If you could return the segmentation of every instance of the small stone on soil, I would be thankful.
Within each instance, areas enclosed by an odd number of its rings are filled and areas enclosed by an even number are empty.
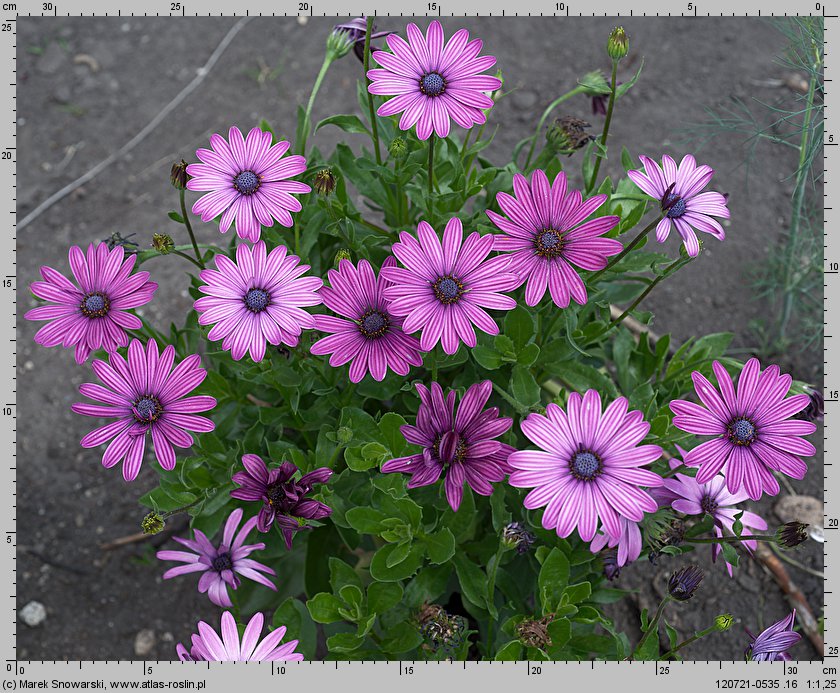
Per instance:
[[[156,636],[154,631],[149,629],[143,629],[136,634],[134,644],[134,651],[136,656],[148,656],[154,648],[157,642]]]
[[[20,615],[25,624],[30,627],[36,627],[40,625],[46,620],[47,614],[45,606],[41,603],[37,601],[31,601],[23,607],[20,612]]]

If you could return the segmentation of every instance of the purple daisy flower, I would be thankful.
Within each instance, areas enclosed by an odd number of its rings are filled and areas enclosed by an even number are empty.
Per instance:
[[[600,270],[606,266],[608,257],[622,252],[623,246],[618,240],[601,237],[620,222],[619,216],[603,216],[584,223],[607,199],[607,195],[596,195],[584,201],[579,190],[568,191],[565,172],[558,173],[551,186],[544,171],[538,169],[533,172],[530,187],[526,178],[520,174],[514,175],[513,184],[516,197],[500,191],[496,198],[507,218],[487,209],[487,215],[505,234],[496,237],[494,250],[510,251],[512,260],[508,270],[518,275],[520,285],[527,281],[525,296],[529,306],[538,305],[548,287],[554,304],[563,308],[568,306],[572,297],[578,304],[585,305],[587,298],[586,286],[571,265],[587,270]]]
[[[264,615],[259,611],[251,618],[240,639],[235,620],[230,612],[224,611],[221,618],[221,637],[205,621],[200,621],[197,626],[199,633],[192,635],[192,646],[189,652],[180,642],[175,648],[180,661],[303,661],[303,655],[294,651],[298,644],[297,639],[281,645],[287,627],[281,626],[272,631],[260,642],[264,621]]]
[[[801,640],[801,635],[793,631],[796,612],[794,609],[788,616],[776,622],[756,636],[747,631],[751,641],[745,651],[745,656],[749,659],[756,661],[788,661],[792,659],[787,650]]]
[[[497,62],[494,56],[479,56],[483,43],[479,38],[469,42],[469,32],[465,29],[458,30],[445,45],[442,25],[436,20],[430,23],[425,37],[420,29],[413,23],[407,25],[408,43],[396,34],[389,34],[385,40],[393,53],[378,51],[372,53],[372,57],[384,69],[370,69],[367,74],[371,81],[368,89],[371,94],[396,96],[379,107],[377,115],[388,116],[403,113],[399,123],[400,130],[409,130],[415,123],[418,139],[427,140],[433,131],[441,138],[447,137],[450,129],[450,118],[462,127],[469,129],[475,124],[486,123],[485,109],[490,109],[495,102],[483,92],[492,92],[501,87],[501,79],[481,74]]]
[[[232,359],[239,361],[247,352],[256,363],[265,356],[266,344],[297,346],[302,329],[313,329],[316,321],[301,307],[318,305],[323,301],[318,291],[323,283],[319,277],[301,277],[311,266],[299,263],[298,256],[288,254],[286,246],[278,246],[267,255],[265,243],[259,240],[252,247],[242,244],[237,245],[235,263],[221,253],[215,255],[216,269],[201,270],[200,277],[206,283],[198,288],[207,295],[196,300],[194,306],[200,315],[199,325],[213,324],[208,336],[211,341],[222,340],[222,349],[231,351]]]
[[[435,483],[446,470],[444,488],[450,507],[456,512],[461,502],[465,481],[478,495],[489,496],[494,491],[490,482],[502,481],[511,470],[507,460],[515,448],[494,439],[511,429],[512,419],[499,416],[499,410],[495,407],[484,409],[492,391],[492,383],[488,380],[468,387],[455,413],[456,392],[452,389],[444,396],[441,386],[433,381],[431,391],[419,382],[416,386],[421,402],[414,425],[404,425],[400,429],[407,442],[424,447],[422,453],[387,461],[381,466],[382,473],[401,472],[412,475],[406,487],[414,488]]]
[[[200,593],[207,593],[213,603],[222,607],[233,607],[226,586],[236,590],[240,583],[236,573],[277,591],[275,584],[261,573],[276,575],[274,569],[246,557],[254,551],[266,548],[264,543],[244,545],[246,538],[256,525],[257,518],[250,518],[236,535],[243,514],[242,508],[236,508],[229,516],[225,525],[222,542],[217,550],[202,531],[195,530],[195,541],[173,537],[175,541],[188,548],[192,552],[163,550],[156,553],[157,559],[179,561],[185,564],[168,570],[162,575],[165,580],[189,573],[203,572],[197,587]]]
[[[456,354],[461,340],[470,347],[476,347],[476,336],[473,325],[492,335],[499,334],[499,327],[484,309],[511,310],[517,305],[513,298],[498,293],[517,287],[517,276],[507,271],[510,259],[507,255],[486,259],[494,246],[493,234],[482,236],[473,231],[464,242],[462,222],[454,217],[446,224],[442,244],[433,228],[423,220],[418,227],[418,239],[406,232],[400,233],[400,241],[392,246],[392,252],[406,268],[383,267],[380,274],[392,284],[384,288],[384,297],[392,301],[389,307],[391,314],[404,317],[403,330],[409,334],[421,329],[420,348],[424,351],[431,351],[440,340],[446,354]]]
[[[80,441],[83,448],[93,448],[110,441],[102,457],[102,465],[109,469],[124,459],[122,470],[125,481],[135,480],[144,456],[147,432],[151,434],[156,459],[165,470],[172,470],[177,464],[173,447],[190,448],[195,441],[187,431],[204,432],[213,431],[213,421],[195,414],[215,408],[216,400],[210,396],[185,397],[206,378],[206,370],[200,367],[200,357],[194,354],[187,357],[173,369],[175,350],[170,344],[160,354],[155,340],[150,340],[145,350],[140,340],[134,339],[129,346],[127,362],[118,352],[110,353],[109,362],[94,360],[91,367],[105,386],[93,383],[83,383],[79,389],[81,394],[103,404],[73,403],[72,411],[87,416],[112,418],[116,420],[89,433]]]
[[[141,319],[126,310],[142,306],[151,300],[159,284],[149,281],[149,272],[143,271],[131,274],[137,258],[132,254],[126,258],[122,245],[109,250],[107,243],[89,245],[86,256],[78,245],[71,247],[69,253],[70,267],[78,286],[50,266],[41,266],[42,281],[35,281],[29,287],[34,296],[56,304],[36,307],[25,314],[25,319],[36,321],[46,320],[51,321],[39,329],[34,338],[36,343],[49,347],[60,345],[67,347],[75,346],[75,361],[80,364],[85,362],[92,351],[102,348],[111,353],[128,344],[129,338],[125,330],[136,330],[142,327]]]
[[[801,480],[808,468],[800,456],[812,456],[815,452],[814,445],[799,437],[813,433],[817,427],[811,422],[789,418],[807,407],[810,400],[806,393],[785,398],[792,382],[791,375],[781,375],[778,365],[770,365],[762,374],[759,359],[752,358],[744,366],[738,380],[737,392],[726,369],[716,360],[713,365],[720,392],[697,370],[692,373],[696,393],[705,407],[683,400],[673,400],[669,405],[675,416],[672,423],[678,428],[693,434],[717,436],[712,440],[703,443],[684,454],[685,465],[700,468],[695,478],[699,484],[708,483],[723,469],[729,493],[736,494],[744,487],[752,500],[758,500],[764,492],[775,496],[779,491],[779,484],[772,472],[776,471]]]
[[[302,521],[307,519],[316,520],[322,519],[332,514],[332,509],[325,504],[306,497],[312,492],[314,485],[325,483],[332,476],[332,471],[324,466],[304,475],[299,479],[292,478],[299,469],[293,463],[285,461],[277,468],[269,470],[264,461],[256,455],[246,454],[241,458],[246,471],[234,473],[232,481],[241,487],[231,491],[231,497],[248,501],[262,501],[263,505],[257,517],[257,529],[264,533],[269,531],[274,522],[282,532],[287,549],[291,549],[294,533],[308,526]]]
[[[618,568],[636,560],[640,556],[643,544],[641,532],[637,522],[631,521],[624,517],[619,517],[621,531],[618,536],[610,536],[602,526],[600,533],[596,534],[590,545],[590,551],[597,554],[606,547],[617,550],[615,561]]]
[[[355,383],[360,381],[368,371],[376,381],[382,381],[389,369],[402,376],[408,375],[411,366],[422,365],[419,339],[406,334],[402,328],[403,320],[391,313],[388,300],[384,298],[384,289],[388,282],[381,275],[378,279],[367,259],[360,260],[357,268],[349,260],[341,259],[338,270],[328,270],[331,287],[322,287],[320,294],[326,306],[343,317],[339,318],[327,315],[314,315],[315,329],[331,333],[311,346],[311,353],[318,355],[331,354],[330,365],[336,368],[352,360],[349,372],[350,380]],[[396,260],[390,256],[383,264],[383,268],[396,266]]]
[[[623,533],[620,517],[636,522],[642,521],[645,512],[656,512],[658,503],[640,486],[657,487],[663,484],[661,476],[641,468],[661,457],[662,449],[655,445],[638,445],[651,429],[640,411],[628,411],[627,398],[617,398],[602,412],[600,394],[589,389],[583,397],[573,391],[569,396],[566,413],[555,403],[548,403],[546,415],[530,414],[520,423],[523,433],[542,450],[515,451],[508,461],[514,469],[509,481],[512,486],[533,489],[524,500],[525,507],[531,509],[546,506],[541,523],[547,529],[555,529],[560,537],[567,537],[576,529],[583,540],[589,543],[595,536],[599,519],[608,536],[620,537]]]
[[[299,212],[303,206],[291,193],[309,193],[311,189],[310,185],[288,179],[306,170],[306,161],[301,155],[283,157],[291,145],[288,141],[281,141],[272,146],[272,134],[253,127],[246,140],[236,126],[229,129],[229,143],[220,134],[213,134],[210,139],[212,149],[197,149],[196,154],[202,163],[189,165],[186,170],[191,177],[186,187],[194,191],[210,191],[195,202],[191,211],[207,223],[221,214],[220,231],[226,234],[234,220],[237,236],[255,243],[260,239],[261,227],[272,227],[275,220],[284,227],[291,227],[293,223],[291,212]]]
[[[628,177],[646,194],[659,201],[663,217],[656,228],[656,238],[661,243],[667,239],[673,224],[683,240],[686,250],[691,257],[697,256],[700,248],[694,229],[707,233],[722,241],[725,237],[725,231],[715,217],[730,218],[724,195],[716,192],[701,192],[713,177],[714,170],[706,165],[697,166],[695,158],[687,154],[678,165],[670,156],[664,154],[661,167],[648,156],[640,156],[645,173],[638,170],[628,170]]]

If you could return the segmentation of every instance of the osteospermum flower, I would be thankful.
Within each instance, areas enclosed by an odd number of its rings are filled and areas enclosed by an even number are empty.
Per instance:
[[[420,348],[428,352],[440,341],[446,354],[456,354],[461,340],[470,347],[477,345],[474,325],[488,334],[499,334],[499,327],[484,309],[510,310],[517,305],[513,299],[500,293],[515,288],[517,279],[508,269],[510,257],[502,256],[486,259],[493,247],[494,236],[472,233],[463,242],[463,228],[459,218],[453,218],[446,224],[442,244],[433,228],[423,220],[418,227],[418,239],[406,232],[400,233],[400,241],[392,246],[392,252],[405,267],[383,267],[380,275],[392,283],[383,290],[385,298],[391,300],[390,313],[404,317],[403,330],[409,334],[421,329]]]
[[[597,554],[606,547],[616,550],[615,563],[618,568],[636,560],[641,553],[643,544],[641,532],[638,523],[621,516],[619,519],[621,531],[618,536],[612,536],[603,530],[596,534],[590,545],[590,551]]]
[[[112,418],[116,420],[92,431],[81,440],[82,447],[91,448],[110,441],[102,457],[102,465],[109,468],[124,460],[122,470],[125,481],[135,480],[142,462],[148,433],[150,433],[156,458],[164,469],[173,470],[176,462],[174,447],[189,448],[195,442],[188,431],[207,432],[215,428],[213,421],[195,414],[215,408],[216,400],[209,396],[186,396],[206,378],[206,370],[200,367],[200,357],[194,354],[187,357],[173,369],[175,350],[170,344],[160,354],[155,340],[151,339],[145,349],[140,341],[135,339],[129,344],[127,360],[114,351],[108,361],[94,360],[91,366],[104,385],[85,383],[79,387],[81,394],[102,404],[73,403],[72,411],[87,416]]]
[[[658,503],[640,486],[659,487],[664,482],[658,474],[641,468],[661,457],[662,449],[655,445],[638,445],[651,428],[639,410],[628,411],[627,398],[617,398],[603,412],[598,391],[590,390],[583,397],[574,392],[569,395],[566,413],[555,403],[548,403],[545,416],[531,413],[521,423],[522,432],[542,450],[515,451],[508,460],[514,470],[509,481],[512,486],[533,489],[524,500],[525,507],[531,509],[546,506],[541,522],[546,529],[555,529],[560,537],[567,537],[576,529],[583,540],[588,542],[594,538],[600,520],[606,533],[615,538],[622,535],[621,517],[636,522],[641,521],[645,512],[656,512]]]
[[[275,570],[248,557],[253,551],[265,549],[265,543],[245,545],[244,541],[257,524],[257,517],[250,518],[237,533],[244,511],[237,507],[229,516],[225,524],[222,541],[218,548],[214,547],[202,530],[195,530],[195,540],[172,537],[175,541],[188,548],[190,552],[165,550],[156,553],[159,560],[178,561],[185,564],[168,570],[162,575],[165,580],[189,573],[203,572],[197,587],[200,593],[207,593],[211,601],[218,606],[233,607],[227,589],[228,585],[236,591],[240,583],[237,574],[255,581],[276,591],[276,585],[263,574],[276,575]]]
[[[175,647],[180,661],[303,661],[303,655],[294,651],[298,644],[297,639],[281,645],[281,642],[286,633],[286,626],[281,626],[272,631],[260,641],[264,620],[263,614],[259,611],[251,618],[240,639],[235,620],[230,612],[224,611],[221,618],[221,636],[203,620],[197,624],[198,634],[192,634],[192,646],[189,651],[180,643]]]
[[[207,337],[212,341],[222,339],[222,348],[230,351],[233,359],[239,360],[248,352],[254,361],[261,361],[265,354],[266,344],[297,346],[302,330],[315,328],[314,318],[301,308],[320,304],[322,300],[318,291],[323,282],[319,277],[300,277],[309,269],[309,265],[300,264],[297,256],[288,254],[287,247],[280,245],[267,254],[264,241],[258,241],[252,247],[242,244],[237,245],[235,263],[222,254],[215,254],[216,269],[201,270],[200,277],[206,283],[198,289],[208,295],[198,299],[194,305],[199,314],[199,325],[214,324]]]
[[[395,34],[388,35],[385,40],[392,52],[374,51],[372,57],[383,69],[370,69],[367,74],[371,81],[368,90],[373,94],[395,96],[378,108],[377,115],[388,116],[403,113],[398,126],[405,131],[415,125],[418,138],[422,140],[428,139],[433,131],[440,137],[447,137],[450,129],[450,118],[465,129],[486,122],[485,109],[490,109],[495,102],[483,92],[499,89],[502,80],[481,73],[493,66],[497,60],[492,56],[479,56],[483,43],[479,38],[469,42],[469,32],[465,29],[458,30],[444,46],[444,31],[437,20],[430,22],[425,38],[421,30],[413,23],[407,25],[408,42]]]
[[[748,498],[746,491],[742,490],[734,494],[727,490],[724,476],[720,473],[706,483],[700,485],[695,478],[677,472],[672,478],[665,479],[664,487],[676,497],[671,503],[674,510],[689,515],[708,515],[714,520],[714,532],[717,537],[734,536],[733,526],[736,514],[741,513],[740,520],[743,527],[743,534],[754,534],[756,530],[767,530],[768,525],[765,520],[755,513],[734,507]],[[757,547],[757,540],[745,540],[740,543],[751,554]],[[715,562],[722,550],[720,544],[712,544],[712,560]],[[733,576],[732,565],[725,563],[729,576]],[[687,454],[680,449],[683,457]]]
[[[565,172],[558,173],[551,185],[542,169],[533,171],[530,187],[526,178],[518,173],[513,178],[515,197],[501,191],[496,198],[506,217],[487,209],[488,216],[505,234],[496,237],[494,249],[511,252],[512,259],[508,271],[518,275],[520,285],[527,282],[525,296],[527,304],[533,306],[540,302],[547,288],[556,306],[566,308],[572,297],[579,304],[585,304],[587,297],[586,287],[573,266],[588,270],[600,270],[607,265],[607,257],[620,253],[624,246],[618,240],[600,237],[618,224],[620,216],[604,216],[582,223],[605,202],[607,195],[596,195],[584,201],[578,190],[568,191]]]
[[[390,302],[384,297],[384,288],[388,282],[382,277],[377,278],[368,260],[360,260],[357,268],[349,260],[341,259],[338,270],[329,270],[330,287],[324,287],[319,291],[325,305],[342,317],[314,315],[315,329],[331,333],[311,346],[311,353],[318,355],[330,354],[330,366],[337,367],[352,360],[349,375],[351,382],[359,382],[368,371],[377,382],[383,380],[388,369],[402,376],[408,375],[411,366],[422,365],[419,339],[406,334],[402,329],[403,319],[392,314],[389,307]],[[394,258],[388,257],[383,264],[383,268],[396,266]]]
[[[220,231],[225,234],[234,222],[238,236],[255,243],[260,239],[261,227],[272,227],[275,220],[285,228],[293,225],[291,213],[301,211],[302,205],[291,193],[308,193],[311,189],[309,185],[288,179],[306,170],[306,160],[300,155],[284,157],[291,144],[281,140],[272,146],[272,134],[253,127],[245,140],[238,127],[230,127],[228,142],[219,133],[210,137],[212,149],[197,149],[196,154],[202,163],[189,165],[186,170],[191,177],[186,186],[191,191],[210,191],[197,200],[192,208],[192,213],[199,214],[205,223],[220,215]]]
[[[141,329],[142,321],[128,310],[150,302],[159,284],[149,281],[149,272],[143,271],[131,274],[137,258],[133,254],[126,258],[124,247],[117,246],[110,250],[105,242],[89,246],[86,255],[78,245],[71,247],[69,253],[70,267],[78,286],[49,266],[41,266],[42,281],[34,281],[29,287],[34,295],[53,304],[34,308],[25,314],[26,319],[36,321],[46,320],[51,321],[39,329],[34,338],[36,343],[49,347],[61,344],[65,347],[75,346],[75,361],[80,364],[85,362],[92,351],[101,348],[111,353],[128,344],[129,338],[126,329]]]
[[[434,484],[445,471],[444,489],[451,508],[457,512],[461,501],[465,482],[478,494],[488,496],[494,491],[490,482],[502,481],[511,470],[507,461],[514,448],[495,439],[511,427],[512,419],[498,416],[499,412],[495,407],[484,409],[492,391],[492,383],[488,380],[471,386],[465,393],[455,413],[456,392],[452,389],[444,396],[441,386],[433,382],[430,390],[418,382],[416,387],[421,400],[415,425],[404,425],[400,429],[407,442],[424,448],[421,453],[387,461],[381,466],[382,473],[401,472],[412,475],[406,486],[412,488]]]
[[[246,471],[234,473],[231,480],[241,487],[230,492],[232,497],[249,501],[262,501],[263,505],[257,517],[257,527],[260,532],[268,532],[274,522],[283,534],[287,549],[291,549],[294,533],[307,527],[305,519],[319,520],[330,515],[333,511],[329,506],[308,497],[316,484],[323,484],[331,477],[332,471],[326,467],[318,468],[297,479],[293,478],[298,469],[292,462],[283,462],[280,467],[269,470],[264,461],[256,455],[246,454],[241,458]]]
[[[758,500],[764,491],[775,496],[779,491],[779,484],[772,472],[777,471],[797,479],[803,479],[807,468],[801,457],[815,454],[815,446],[800,437],[815,432],[816,426],[811,422],[789,418],[809,405],[809,398],[806,393],[785,398],[792,382],[791,375],[781,375],[779,366],[771,365],[762,373],[759,361],[753,357],[745,365],[739,377],[737,392],[726,369],[716,360],[713,365],[720,392],[698,371],[692,373],[696,393],[705,407],[683,400],[673,400],[669,405],[675,416],[673,422],[677,428],[695,434],[716,436],[713,440],[705,442],[686,453],[683,459],[686,465],[699,468],[695,479],[701,484],[709,482],[723,469],[729,493],[736,494],[744,487],[751,499]]]
[[[776,622],[756,636],[747,631],[751,641],[745,651],[745,656],[749,659],[756,661],[790,661],[791,657],[786,650],[793,646],[801,639],[801,635],[793,631],[796,613],[794,609],[788,616]]]
[[[673,225],[683,240],[686,250],[691,257],[697,256],[700,248],[694,229],[707,233],[720,240],[725,240],[725,231],[715,217],[729,219],[730,215],[724,195],[716,192],[702,192],[714,174],[714,170],[706,165],[697,166],[695,158],[690,155],[685,155],[679,165],[668,155],[663,156],[661,167],[649,157],[642,155],[640,159],[644,168],[644,173],[638,170],[628,170],[628,177],[646,194],[659,201],[663,217],[656,227],[656,238],[660,243],[666,240]]]

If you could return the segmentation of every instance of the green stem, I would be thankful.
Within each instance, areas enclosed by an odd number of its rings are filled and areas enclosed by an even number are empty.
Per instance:
[[[183,252],[178,250],[173,250],[168,254],[176,255],[181,257],[189,261],[195,265],[201,270],[205,269],[204,264],[198,260]]]
[[[535,148],[536,142],[549,115],[557,106],[569,98],[584,91],[583,87],[579,85],[556,99],[547,107],[537,125],[534,135],[532,136],[531,143],[523,170],[527,171],[531,162]]]
[[[432,132],[429,139],[428,176],[428,204],[429,216],[432,217],[434,209],[433,192],[434,170],[434,155],[436,135]]]
[[[641,302],[649,295],[656,285],[662,281],[669,273],[672,269],[683,262],[683,258],[679,258],[668,266],[663,273],[657,276],[645,289],[631,305],[617,318],[611,321],[605,330],[601,334],[608,332],[614,327],[620,324],[632,311],[636,309]]]
[[[799,148],[799,157],[795,190],[793,199],[790,229],[784,253],[784,269],[785,285],[783,289],[784,299],[779,324],[779,335],[780,339],[784,337],[787,325],[790,319],[794,300],[794,287],[790,284],[797,274],[793,266],[794,260],[794,250],[800,226],[806,186],[810,166],[806,165],[809,146],[810,127],[816,86],[820,70],[821,59],[817,53],[814,65],[814,72],[810,80]]]
[[[179,190],[180,205],[183,221],[189,235],[199,266],[203,269],[205,268],[199,248],[187,213],[185,201],[185,192],[184,188]]]
[[[630,252],[654,229],[662,218],[657,218],[646,227],[617,255],[613,257],[605,267],[589,277],[588,281],[591,285],[601,276],[610,269],[616,265]]]
[[[377,121],[374,108],[373,96],[368,89],[367,94],[372,135],[372,139],[376,161],[379,166],[382,162],[380,151]],[[374,18],[372,17],[367,17],[363,64],[367,86],[369,87],[371,82],[367,75],[369,69],[370,51],[370,44]]]
[[[461,160],[463,161],[467,151],[470,137],[472,133],[472,127],[466,132],[460,155]]]
[[[675,647],[663,655],[662,655],[660,659],[665,660],[675,655],[675,653],[692,643],[710,634],[719,630],[714,624],[713,626],[698,632]]]
[[[662,475],[663,478],[669,478],[674,476],[679,473],[683,473],[690,469],[687,465],[681,463],[681,465],[673,469]]]
[[[670,595],[666,595],[660,603],[654,616],[636,647],[636,651],[641,650],[643,646],[651,635],[653,633],[658,633],[658,624],[666,606],[672,599]]]
[[[776,543],[777,539],[773,534],[765,535],[752,535],[730,536],[719,537],[697,538],[687,538],[684,540],[691,543],[714,544],[720,544],[724,543],[733,544],[738,544],[744,541],[764,541]]]
[[[380,234],[390,238],[392,234],[388,230],[362,218],[358,220],[362,225]]]
[[[469,172],[477,154],[476,152],[470,156],[469,161],[465,162],[464,169],[465,178],[469,178]],[[480,142],[486,127],[486,121],[478,128],[477,136],[475,141],[476,143]],[[462,154],[463,157],[463,151]]]
[[[488,588],[487,592],[490,604],[493,607],[495,595],[495,585],[497,569],[502,556],[507,548],[500,542],[495,557],[494,561],[488,576]],[[494,655],[494,631],[495,619],[491,617],[488,623],[487,648],[487,655],[491,660]]]
[[[600,151],[596,153],[596,159],[591,177],[586,187],[587,194],[594,189],[603,156],[606,149],[606,144],[613,113],[616,96],[617,69],[618,61],[614,59],[612,62],[611,83],[610,88],[611,88],[605,121],[600,140]]]
[[[521,415],[529,414],[529,409],[516,400],[514,397],[503,388],[494,382],[493,385],[493,389],[501,396]]]
[[[311,125],[311,115],[316,97],[325,76],[334,58],[333,54],[328,51],[325,56],[324,61],[317,76],[310,95],[305,114],[303,132],[301,138],[301,142],[298,143],[297,149],[299,154],[305,155],[306,151],[306,145]]]

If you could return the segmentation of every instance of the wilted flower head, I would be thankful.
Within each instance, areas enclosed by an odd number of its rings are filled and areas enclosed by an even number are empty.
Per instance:
[[[277,468],[270,469],[258,455],[246,454],[241,459],[246,470],[235,473],[231,480],[241,487],[230,492],[232,497],[248,501],[263,501],[263,506],[258,515],[257,527],[260,532],[268,532],[274,522],[283,534],[287,549],[291,549],[293,535],[299,530],[307,528],[306,519],[318,520],[328,516],[333,512],[329,506],[308,497],[315,485],[326,483],[333,472],[324,466],[295,479],[298,468],[293,463],[285,461]]]
[[[751,641],[745,651],[746,658],[756,661],[788,661],[792,658],[786,651],[801,639],[801,635],[793,631],[796,612],[794,609],[788,616],[776,622],[762,632],[756,637],[747,631]]]
[[[171,184],[178,190],[184,190],[190,177],[187,173],[187,162],[183,159],[172,164],[170,179]]]
[[[126,254],[132,254],[139,245],[139,244],[128,239],[135,237],[136,233],[131,233],[126,236],[122,236],[119,232],[113,232],[109,237],[101,240],[101,242],[106,244],[109,250],[113,250],[115,247],[120,246],[126,249]]]
[[[629,40],[623,27],[616,27],[610,34],[607,45],[607,52],[611,59],[615,60],[619,60],[627,55],[629,48]]]
[[[330,38],[332,38],[333,42],[343,50],[342,54],[335,56],[338,58],[342,57],[352,48],[356,56],[360,61],[364,62],[364,49],[366,36],[367,22],[367,18],[363,16],[355,18],[343,23],[335,25],[331,37],[328,38],[328,48],[330,45]],[[376,32],[376,26],[372,26],[371,42],[375,39],[389,35],[389,31]],[[374,48],[371,44],[371,50]]]
[[[674,599],[680,601],[687,601],[693,597],[703,579],[704,575],[700,568],[694,565],[690,565],[679,569],[673,573],[668,582],[668,588],[670,596]]]
[[[530,532],[519,522],[511,522],[504,527],[502,531],[502,542],[509,548],[514,549],[520,554],[526,553],[535,541],[535,536]]]
[[[165,234],[153,233],[152,248],[158,252],[165,255],[171,252],[174,248],[174,242],[170,235]]]
[[[797,521],[793,521],[784,524],[777,529],[776,534],[777,543],[783,548],[793,548],[803,543],[808,539],[807,524]]]
[[[156,512],[152,511],[145,516],[141,522],[141,528],[143,533],[147,535],[154,535],[160,533],[165,527],[165,520]]]
[[[468,627],[462,616],[448,614],[439,604],[424,604],[417,615],[418,629],[426,641],[425,646],[435,652],[441,652],[448,658],[453,658],[463,642],[463,634]]]
[[[582,119],[571,116],[565,116],[554,121],[553,125],[548,128],[546,135],[546,139],[556,153],[571,156],[573,152],[583,147],[595,137],[585,131],[592,126]]]
[[[516,633],[522,643],[527,647],[538,649],[544,649],[552,644],[550,636],[547,629],[549,624],[554,620],[554,614],[549,614],[539,619],[525,619],[516,625]]]
[[[315,176],[313,187],[318,194],[324,196],[329,196],[334,192],[336,185],[336,178],[331,168],[325,168],[318,171]]]

